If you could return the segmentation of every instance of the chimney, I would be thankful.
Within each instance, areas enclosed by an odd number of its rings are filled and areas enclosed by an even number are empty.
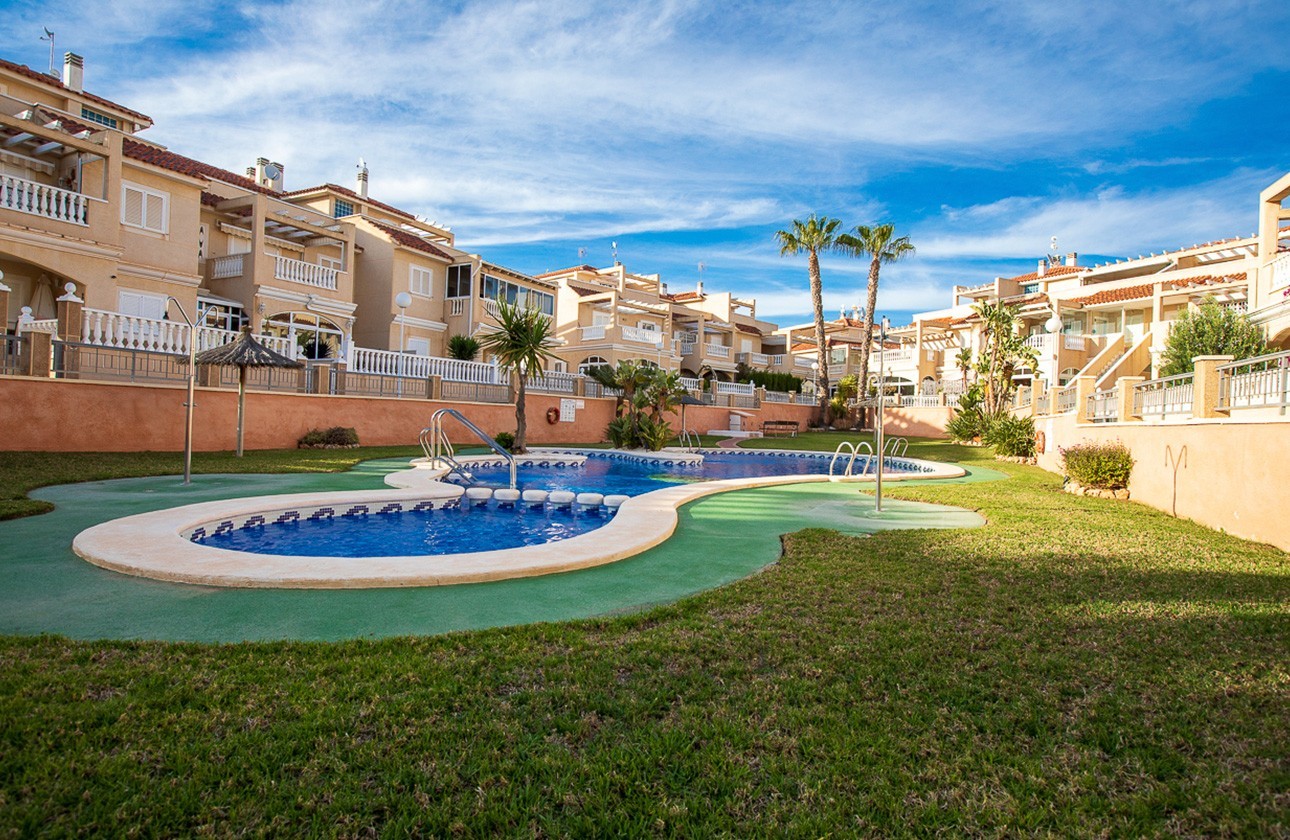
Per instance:
[[[77,93],[83,92],[84,62],[83,57],[68,51],[65,55],[62,77],[62,82],[65,87]]]
[[[284,178],[284,167],[281,163],[269,161],[266,157],[258,157],[254,170],[254,179],[258,185],[280,192],[283,188]],[[248,169],[248,176],[252,171]]]
[[[1042,277],[1045,275],[1047,266],[1047,259],[1041,259],[1038,261],[1037,272],[1037,276]]]
[[[1077,252],[1070,252],[1066,254],[1065,263],[1066,267],[1075,267],[1078,265],[1077,260]]]
[[[696,284],[696,293],[699,295],[703,295],[704,289],[703,281],[699,280]]]
[[[364,160],[361,157],[358,162],[358,167],[356,191],[359,196],[363,198],[368,198],[368,178],[369,172]]]

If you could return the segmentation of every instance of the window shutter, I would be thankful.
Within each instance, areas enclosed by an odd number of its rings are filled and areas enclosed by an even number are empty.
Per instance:
[[[122,221],[127,224],[138,226],[144,226],[144,196],[142,192],[128,187],[123,187],[123,202]]]
[[[146,196],[146,215],[144,226],[153,231],[166,232],[165,201],[161,196],[150,194]]]

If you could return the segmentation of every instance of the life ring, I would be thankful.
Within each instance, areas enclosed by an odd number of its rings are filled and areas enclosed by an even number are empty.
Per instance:
[[[1046,440],[1045,433],[1041,430],[1036,430],[1034,435],[1036,454],[1044,454],[1046,450]]]
[[[560,418],[560,410],[555,407],[551,407],[546,412],[546,420],[548,423],[553,425],[559,422]]]

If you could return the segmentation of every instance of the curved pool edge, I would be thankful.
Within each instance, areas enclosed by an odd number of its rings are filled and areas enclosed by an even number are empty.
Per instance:
[[[188,540],[181,534],[204,523],[296,505],[343,505],[455,499],[465,491],[460,486],[435,482],[405,489],[257,496],[195,504],[124,517],[88,528],[74,537],[73,552],[91,564],[124,574],[170,582],[235,588],[354,589],[434,586],[492,581],[552,574],[597,566],[632,557],[666,541],[677,528],[679,507],[709,495],[750,488],[831,481],[828,475],[794,475],[731,479],[678,485],[627,499],[607,525],[585,534],[537,546],[461,554],[382,557],[345,557],[267,555],[213,548]],[[967,471],[955,465],[906,458],[930,469],[926,472],[886,475],[887,480],[961,478]],[[863,477],[851,477],[851,482],[863,483]]]

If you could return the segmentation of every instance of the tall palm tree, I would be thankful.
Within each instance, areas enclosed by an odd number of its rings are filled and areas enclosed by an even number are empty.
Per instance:
[[[516,374],[517,385],[516,398],[516,430],[514,448],[515,452],[526,452],[526,435],[527,427],[525,411],[526,381],[529,377],[543,374],[546,361],[556,358],[550,349],[554,346],[552,321],[535,307],[511,304],[499,297],[497,301],[497,331],[483,336],[480,345],[495,355],[502,369]]]
[[[861,362],[860,381],[862,389],[867,387],[874,328],[874,313],[876,306],[881,264],[893,262],[914,253],[915,249],[908,236],[896,237],[894,225],[889,223],[873,226],[859,225],[851,232],[838,236],[838,248],[856,258],[867,256],[870,258],[864,324],[864,335],[861,350]]]
[[[838,231],[842,223],[838,219],[812,214],[805,223],[799,220],[793,220],[791,229],[777,231],[775,236],[780,248],[781,256],[797,255],[805,251],[808,257],[808,271],[813,311],[818,368],[817,399],[820,423],[826,422],[829,397],[828,364],[822,296],[822,286],[819,263],[819,253],[838,249]]]

